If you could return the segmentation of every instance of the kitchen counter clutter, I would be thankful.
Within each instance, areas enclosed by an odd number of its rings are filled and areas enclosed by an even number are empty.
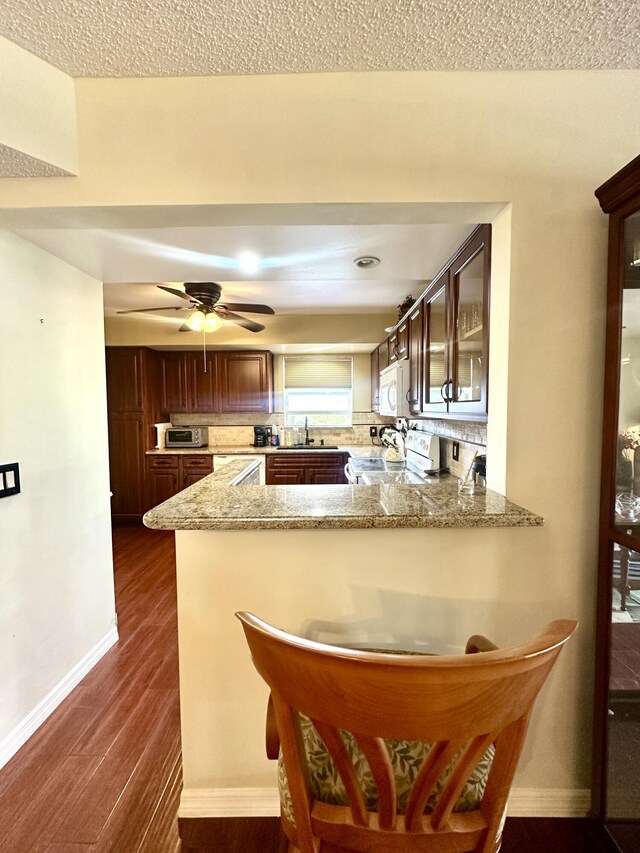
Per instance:
[[[147,527],[166,530],[258,530],[303,529],[521,527],[542,526],[543,519],[490,490],[464,496],[458,495],[458,480],[450,475],[436,478],[423,485],[371,485],[255,486],[240,488],[230,485],[251,463],[240,461],[228,463],[223,469],[208,476],[146,513],[143,520]]]

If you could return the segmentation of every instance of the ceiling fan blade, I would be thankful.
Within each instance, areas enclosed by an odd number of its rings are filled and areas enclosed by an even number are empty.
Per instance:
[[[157,285],[158,288],[177,296],[191,303],[195,301],[199,302],[200,301],[190,296],[183,291],[164,285]]]
[[[219,305],[225,307],[232,311],[238,310],[242,310],[249,313],[267,314],[271,315],[275,314],[274,309],[269,306],[263,304],[241,303],[236,303],[224,302]]]
[[[188,310],[187,308],[172,306],[167,306],[165,307],[158,307],[143,309],[134,309],[117,311],[116,314],[143,313],[148,313],[158,311],[170,311],[168,310],[183,311]]]
[[[253,332],[261,332],[265,327],[264,325],[257,323],[247,318],[241,316],[230,311],[227,311],[219,315],[226,320],[230,320],[236,324],[241,326]]]
[[[177,331],[182,332],[186,332],[195,331],[192,329],[186,324],[182,324]]]

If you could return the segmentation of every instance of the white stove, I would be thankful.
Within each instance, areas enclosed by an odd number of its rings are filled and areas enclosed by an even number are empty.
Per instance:
[[[440,461],[440,442],[437,436],[411,429],[405,438],[406,462],[393,463],[379,457],[361,458],[351,458],[344,471],[349,482],[368,485],[388,483],[422,484],[430,478],[449,470],[442,467]]]

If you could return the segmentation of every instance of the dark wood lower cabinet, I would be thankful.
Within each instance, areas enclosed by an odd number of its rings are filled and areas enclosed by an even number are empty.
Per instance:
[[[334,485],[347,483],[344,468],[348,460],[348,453],[320,453],[316,451],[302,451],[298,453],[285,451],[280,455],[268,455],[266,461],[266,485],[314,485],[329,484]]]
[[[169,454],[147,456],[148,492],[148,509],[168,499],[183,489],[208,475],[213,470],[212,457],[208,455],[193,456]]]

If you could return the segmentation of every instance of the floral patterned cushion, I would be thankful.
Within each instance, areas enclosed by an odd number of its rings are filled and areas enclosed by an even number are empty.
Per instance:
[[[308,764],[312,797],[316,800],[335,805],[348,805],[348,800],[344,786],[323,742],[309,718],[301,714],[300,718]],[[399,814],[404,813],[411,789],[421,766],[432,744],[422,742],[386,740],[396,780]],[[484,793],[494,753],[494,747],[490,746],[466,783],[454,808],[454,812],[466,812],[478,809]],[[371,770],[353,735],[346,732],[340,732],[355,768],[368,811],[377,811],[377,791]],[[282,814],[290,823],[295,825],[292,802],[283,758],[281,753],[278,763],[278,782]],[[425,813],[432,813],[444,783],[451,770],[451,765],[443,773],[425,808]]]

